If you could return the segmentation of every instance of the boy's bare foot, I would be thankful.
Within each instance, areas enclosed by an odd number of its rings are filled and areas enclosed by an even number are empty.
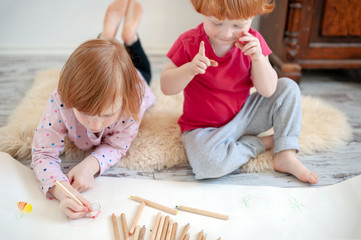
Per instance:
[[[307,182],[312,184],[316,184],[319,180],[317,174],[307,168],[306,167],[298,158],[295,150],[286,150],[278,153],[274,155],[273,160],[273,166],[275,170],[281,172],[285,173],[289,173],[293,175],[303,182]]]
[[[105,14],[103,30],[102,35],[101,33],[100,38],[104,39],[105,38],[115,38],[117,32],[120,24],[124,17],[126,13],[127,7],[128,9],[129,0],[114,0],[108,7]]]
[[[138,37],[136,32],[143,13],[143,8],[141,4],[135,0],[129,0],[128,9],[127,9],[123,27],[122,36],[122,38],[126,45],[131,45],[138,40]]]
[[[274,147],[274,144],[273,135],[269,135],[271,136],[258,137],[261,142],[262,142],[265,147],[266,152],[268,150],[269,150]]]

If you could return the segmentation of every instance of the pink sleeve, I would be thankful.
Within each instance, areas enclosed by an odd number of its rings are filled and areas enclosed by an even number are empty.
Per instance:
[[[66,176],[63,173],[60,166],[61,161],[59,157],[64,148],[64,139],[67,131],[60,113],[61,104],[58,103],[55,96],[56,92],[51,94],[49,98],[47,107],[37,128],[34,135],[32,149],[32,166],[35,173],[36,177],[40,183],[42,191],[49,197],[52,195],[47,194],[49,189],[53,186],[55,180],[62,181],[67,180]]]

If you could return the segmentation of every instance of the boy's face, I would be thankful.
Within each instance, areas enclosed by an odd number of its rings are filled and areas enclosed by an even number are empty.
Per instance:
[[[252,18],[247,20],[238,19],[232,20],[227,19],[221,20],[211,16],[204,16],[204,29],[213,47],[214,46],[230,46],[234,44],[239,38],[243,36],[243,32],[248,32],[250,28],[252,22]]]
[[[118,101],[108,108],[104,110],[98,115],[91,116],[85,113],[81,112],[80,112],[74,108],[73,109],[75,116],[80,123],[90,131],[94,133],[100,132],[101,131],[107,127],[115,123],[119,118],[121,112],[122,106],[122,105],[121,101]]]

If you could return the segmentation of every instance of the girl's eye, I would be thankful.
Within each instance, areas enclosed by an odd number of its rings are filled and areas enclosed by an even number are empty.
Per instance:
[[[242,28],[244,26],[242,25],[234,25],[235,28]]]
[[[214,25],[220,26],[222,23],[217,22],[213,22]]]

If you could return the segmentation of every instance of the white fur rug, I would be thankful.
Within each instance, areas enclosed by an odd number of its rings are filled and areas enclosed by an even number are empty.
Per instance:
[[[161,93],[158,80],[153,80],[151,86],[157,98],[155,105],[147,111],[144,117],[137,137],[133,142],[127,156],[119,162],[118,166],[136,170],[147,171],[158,170],[188,162],[180,137],[180,130],[177,123],[178,118],[182,112],[183,95],[166,96]],[[0,150],[8,153],[18,160],[31,159],[31,148],[33,133],[43,113],[49,94],[56,88],[60,70],[54,69],[39,72],[32,87],[27,93],[22,101],[8,119],[8,125],[0,128]],[[307,96],[302,96],[302,106],[303,116],[302,129],[300,137],[300,154],[310,154],[320,151],[326,151],[345,145],[352,137],[351,129],[344,114],[318,98]],[[273,153],[268,151],[249,161],[242,169],[249,172],[259,172],[273,170],[271,161]],[[67,141],[64,153],[62,157],[63,161],[67,161],[77,159],[81,160],[87,153],[80,151]]]

